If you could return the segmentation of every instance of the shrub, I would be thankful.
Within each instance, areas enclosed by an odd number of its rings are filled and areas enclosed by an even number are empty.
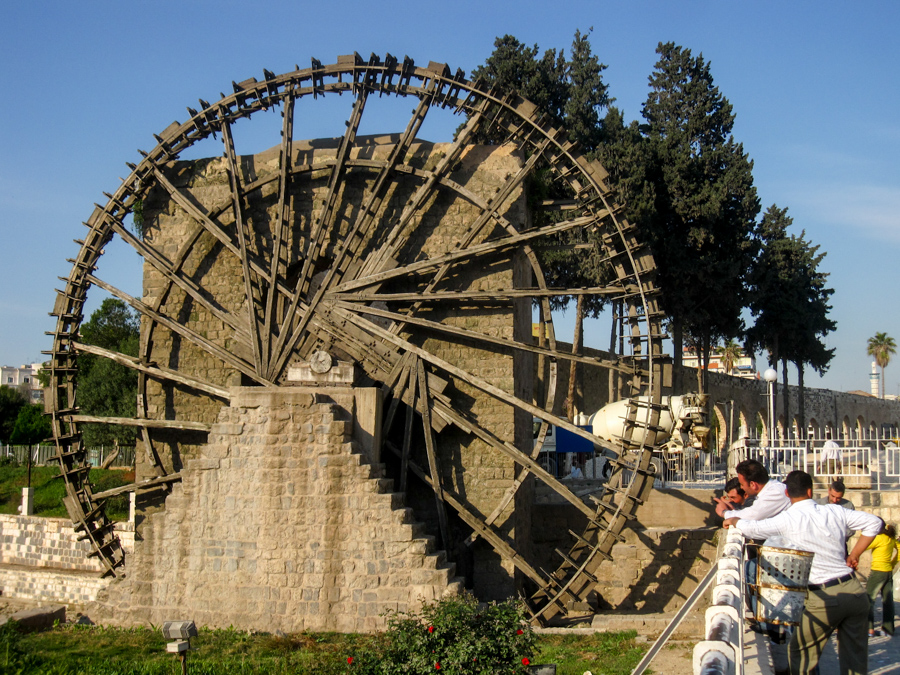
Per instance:
[[[526,619],[524,607],[520,602],[513,600],[480,605],[471,594],[424,605],[418,612],[389,615],[383,656],[377,671],[365,669],[369,672],[379,672],[385,675],[404,675],[433,674],[442,671],[463,675],[484,675],[498,673],[526,673],[534,651],[535,637]]]

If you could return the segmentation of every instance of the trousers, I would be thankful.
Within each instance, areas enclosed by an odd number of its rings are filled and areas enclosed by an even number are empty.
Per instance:
[[[882,629],[890,635],[894,635],[894,611],[893,592],[892,571],[878,571],[872,570],[869,576],[866,589],[870,604],[868,619],[868,626],[870,630],[874,629],[875,607],[875,600],[880,592],[882,598],[883,606]]]
[[[854,577],[846,582],[818,590],[810,590],[800,624],[794,631],[789,648],[790,675],[806,675],[815,669],[827,642],[832,633],[837,630],[840,675],[867,675],[868,637],[867,629],[869,605],[868,597],[859,580]]]

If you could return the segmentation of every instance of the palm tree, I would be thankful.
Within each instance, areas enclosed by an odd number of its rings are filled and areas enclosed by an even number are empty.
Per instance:
[[[743,356],[743,349],[733,338],[729,338],[723,346],[716,347],[716,353],[720,355],[722,363],[725,373],[730,375],[734,368],[736,361]]]
[[[876,363],[881,369],[881,397],[883,400],[885,393],[884,369],[889,363],[892,355],[896,354],[896,344],[894,339],[885,333],[881,333],[876,333],[875,336],[868,339],[867,354],[874,357]]]

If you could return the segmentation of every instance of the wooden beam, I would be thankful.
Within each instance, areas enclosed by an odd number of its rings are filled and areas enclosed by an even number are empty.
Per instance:
[[[191,279],[183,276],[174,268],[172,264],[154,249],[134,236],[119,221],[112,221],[112,227],[126,243],[130,244],[148,263],[181,289],[190,297],[227,325],[231,327],[235,334],[236,338],[244,342],[249,342],[249,334],[246,327],[240,325],[230,313],[207,297],[203,290]]]
[[[241,182],[235,149],[231,132],[231,124],[227,119],[223,119],[221,125],[225,154],[229,169],[235,229],[238,239],[248,314],[255,371],[260,374],[264,373],[262,366],[259,319],[253,292],[253,285],[244,229],[243,201],[241,190]]]
[[[370,192],[368,200],[361,208],[354,222],[343,241],[316,293],[285,346],[279,355],[270,375],[271,379],[276,379],[303,333],[319,303],[330,287],[333,279],[338,275],[348,254],[355,254],[363,234],[369,225],[376,221],[377,213],[389,184],[389,179],[414,140],[417,132],[430,108],[430,97],[423,97],[414,111],[405,131],[398,142],[393,148],[385,166],[379,174]]]
[[[591,521],[596,517],[595,511],[588,506],[565,485],[549,473],[532,457],[524,453],[513,445],[501,439],[488,430],[468,420],[455,410],[439,403],[437,405],[441,414],[449,418],[456,426],[473,434],[490,446],[499,451],[531,473],[571,504]],[[488,519],[490,524],[496,517]]]
[[[530,413],[534,416],[567,430],[595,444],[601,443],[600,439],[565,419],[556,416],[539,407],[527,402],[452,364],[438,357],[410,342],[370,322],[363,324],[363,320],[352,313],[335,306],[334,311],[382,338],[404,351],[410,352],[440,369],[466,382],[476,388],[511,406]]]
[[[368,314],[391,319],[397,323],[417,325],[433,331],[464,338],[477,343],[496,345],[507,350],[517,350],[569,361],[616,370],[630,374],[635,372],[634,368],[621,364],[617,361],[613,361],[595,358],[569,352],[558,351],[470,330],[429,320],[416,318],[406,314],[378,309],[373,307],[341,301],[334,303],[335,306],[363,315]]]
[[[231,398],[230,392],[226,389],[196,378],[188,377],[169,369],[141,364],[137,358],[95,346],[73,341],[71,343],[76,351],[93,354],[113,361],[134,370],[147,374],[155,379],[175,382],[225,401],[229,402]]]
[[[625,287],[620,285],[610,285],[601,287],[577,288],[528,288],[498,289],[494,291],[429,291],[398,293],[371,292],[367,293],[338,292],[329,294],[328,298],[356,302],[443,302],[447,301],[484,303],[489,302],[508,301],[521,298],[560,297],[590,295],[612,295],[619,296],[638,291],[636,286]]]
[[[438,257],[415,262],[373,274],[366,277],[341,283],[332,290],[336,292],[345,292],[377,285],[389,279],[405,276],[437,268],[447,264],[463,262],[500,251],[507,248],[518,247],[539,238],[590,225],[598,220],[593,217],[581,217],[569,221],[525,231],[519,234],[492,240],[461,250],[451,252]]]
[[[143,418],[111,417],[75,414],[68,417],[74,422],[83,423],[96,423],[139,427],[207,432],[211,429],[210,425],[198,422],[173,420],[162,420]]]
[[[357,96],[343,137],[339,145],[329,178],[328,191],[322,211],[312,225],[301,271],[294,289],[288,293],[289,308],[285,314],[285,324],[281,326],[267,371],[269,377],[275,379],[277,366],[286,350],[287,341],[293,334],[294,321],[301,299],[307,294],[321,247],[332,223],[342,180],[346,171],[346,163],[355,141],[357,132],[368,96],[368,89],[363,88]],[[304,311],[298,319],[303,321]],[[292,342],[290,350],[294,349]]]
[[[503,536],[493,528],[485,525],[481,515],[472,512],[462,499],[446,488],[443,492],[444,499],[457,513],[464,522],[488,542],[499,554],[507,559],[518,569],[542,588],[547,586],[547,580],[528,563]],[[424,472],[416,463],[410,462],[410,470],[429,487],[433,487],[431,477]],[[399,457],[400,450],[389,441],[384,446]]]
[[[407,368],[407,380],[409,384],[408,392],[411,403],[406,409],[405,421],[401,459],[400,478],[399,491],[406,492],[408,480],[409,464],[412,443],[413,423],[415,415],[417,392],[417,373],[414,372],[411,362]]]
[[[399,250],[397,239],[412,217],[429,199],[436,184],[449,173],[459,160],[464,149],[469,143],[472,136],[481,125],[484,119],[482,106],[472,113],[451,146],[422,185],[418,188],[413,196],[404,207],[400,217],[394,224],[378,250],[366,260],[359,276],[365,276],[373,271],[379,270]]]
[[[274,383],[258,375],[252,365],[221,347],[211,342],[194,331],[182,325],[159,312],[154,310],[139,300],[92,275],[88,275],[89,281],[129,304],[140,313],[181,335],[253,379],[262,384],[274,385]]]
[[[268,372],[268,365],[271,357],[272,337],[274,330],[275,297],[277,293],[277,281],[281,264],[282,244],[287,237],[289,208],[288,203],[288,190],[290,183],[292,160],[294,108],[294,97],[292,91],[288,90],[283,105],[282,141],[280,155],[278,194],[273,250],[268,285],[266,293],[262,341],[262,357],[264,372]]]
[[[167,485],[182,480],[182,475],[179,473],[175,473],[118,487],[105,491],[93,494],[94,499],[105,499],[125,493],[138,491],[162,485]]]
[[[440,466],[436,451],[431,420],[431,408],[433,404],[429,391],[424,365],[421,359],[417,359],[416,363],[418,382],[418,386],[420,393],[418,407],[422,416],[429,470],[432,480],[432,486],[435,495],[439,526],[443,547],[446,551],[450,549],[449,531],[445,500],[443,493]]]

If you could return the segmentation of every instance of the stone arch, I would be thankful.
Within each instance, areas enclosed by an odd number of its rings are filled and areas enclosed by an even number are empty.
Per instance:
[[[837,439],[837,434],[834,432],[836,431],[832,422],[828,420],[825,424],[824,434],[826,438]]]
[[[782,440],[786,439],[787,429],[787,422],[783,414],[776,416],[776,440]]]
[[[857,439],[862,440],[866,438],[866,423],[864,417],[861,415],[859,415],[856,420],[857,434]]]
[[[849,416],[845,415],[842,422],[843,434],[845,438],[849,439],[853,439],[853,428],[851,424]]]
[[[875,421],[871,421],[869,427],[869,439],[873,439],[877,438],[878,434],[878,427]]]
[[[818,421],[814,417],[810,417],[808,421],[807,436],[809,440],[813,440],[821,438],[821,429]]]
[[[752,437],[762,440],[769,441],[769,430],[766,417],[761,411],[757,411],[755,418],[756,422],[755,429],[753,430],[755,435]]]
[[[726,402],[718,402],[713,405],[713,410],[718,426],[716,448],[720,453],[728,448],[729,440],[733,435],[729,420],[726,416],[725,409]]]
[[[753,430],[751,427],[749,415],[745,407],[741,406],[739,410],[738,419],[739,430],[737,436],[739,438],[749,438],[755,436],[755,424]]]

